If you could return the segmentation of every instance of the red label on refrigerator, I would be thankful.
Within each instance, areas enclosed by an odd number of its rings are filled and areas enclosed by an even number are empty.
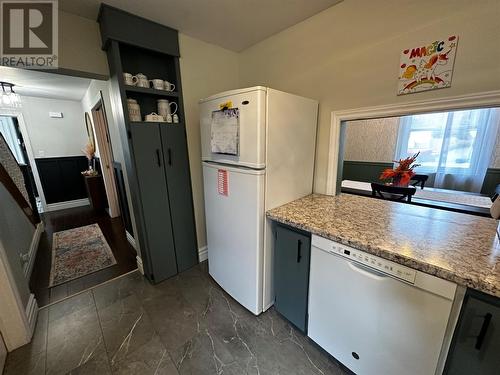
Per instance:
[[[228,196],[228,179],[227,172],[228,171],[219,169],[218,172],[218,193],[225,196]]]

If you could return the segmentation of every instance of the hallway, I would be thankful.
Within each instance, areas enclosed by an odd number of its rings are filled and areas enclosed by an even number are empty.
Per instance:
[[[94,211],[89,205],[75,208],[44,213],[41,217],[45,225],[45,231],[41,237],[33,272],[30,279],[30,289],[34,294],[40,307],[57,301],[117,277],[137,268],[136,253],[127,240],[121,218],[110,218],[107,213]],[[49,280],[51,268],[53,233],[87,225],[97,223],[104,235],[117,261],[115,265],[62,284],[49,288]]]
[[[43,374],[164,374],[168,375],[187,374],[199,375],[244,374],[338,374],[346,374],[332,359],[288,323],[272,309],[256,317],[243,308],[224,292],[209,276],[204,263],[155,286],[151,285],[136,271],[44,309],[40,311],[34,339],[32,343],[15,351],[9,355],[4,375]]]

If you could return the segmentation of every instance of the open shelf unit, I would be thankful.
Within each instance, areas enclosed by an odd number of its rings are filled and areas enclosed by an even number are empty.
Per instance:
[[[198,263],[198,253],[184,115],[179,59],[178,35],[177,31],[102,3],[99,16],[103,48],[107,52],[111,78],[111,94],[114,113],[120,125],[120,130],[137,234],[135,239],[140,251],[145,276],[154,283],[159,282],[193,266]],[[157,101],[162,98],[177,104],[178,123],[131,121],[129,117],[127,99],[136,99],[140,107],[142,120],[148,113],[158,113]],[[123,78],[124,72],[134,75],[141,73],[147,76],[148,80],[161,79],[175,85],[175,91],[171,92],[162,90],[126,85]]]
[[[125,91],[128,93],[135,93],[146,94],[164,97],[169,98],[178,98],[179,96],[178,92],[173,91],[159,90],[152,88],[147,88],[135,86],[125,85],[124,83]]]

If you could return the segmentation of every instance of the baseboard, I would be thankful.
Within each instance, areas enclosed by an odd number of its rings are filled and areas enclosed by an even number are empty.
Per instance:
[[[142,260],[139,256],[136,256],[136,260],[138,269],[141,274],[144,275],[144,270]]]
[[[25,310],[30,330],[30,341],[34,331],[37,319],[38,311],[38,306],[35,297],[33,293],[31,293]]]
[[[135,238],[127,231],[125,231],[127,240],[129,243],[136,251],[137,253],[137,248]]]
[[[199,262],[202,262],[208,259],[208,247],[206,246],[204,246],[198,249]]]
[[[41,235],[44,230],[44,226],[43,222],[37,223],[36,229],[31,242],[30,247],[27,254],[28,256],[28,262],[24,266],[24,274],[27,280],[29,280],[31,275],[36,257],[40,239]]]
[[[62,202],[47,204],[46,207],[45,211],[48,212],[55,211],[72,208],[89,205],[90,203],[88,198],[84,198],[82,199],[74,200],[70,201]]]

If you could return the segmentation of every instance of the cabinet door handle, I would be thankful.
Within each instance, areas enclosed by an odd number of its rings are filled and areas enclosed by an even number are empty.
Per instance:
[[[475,347],[476,350],[480,350],[482,346],[485,337],[491,320],[492,319],[492,315],[491,313],[487,313],[484,317],[483,323],[480,331],[478,336],[477,337]]]
[[[172,153],[170,147],[168,150],[168,165],[171,166],[172,164]]]
[[[156,149],[156,153],[157,163],[158,167],[161,167],[162,163],[161,165],[161,159],[160,150],[158,149]]]
[[[302,247],[302,241],[300,240],[298,240],[297,253],[297,263],[300,263],[300,261],[302,257],[301,253]]]

